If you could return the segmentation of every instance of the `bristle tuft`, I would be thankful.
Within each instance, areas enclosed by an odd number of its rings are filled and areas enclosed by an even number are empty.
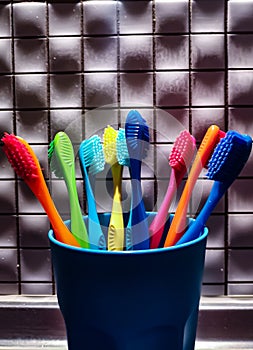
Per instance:
[[[143,159],[147,156],[148,148],[149,150],[150,141],[149,128],[145,120],[138,111],[133,110],[128,113],[126,121],[125,130],[126,140],[129,153],[131,158]]]
[[[186,130],[183,130],[176,139],[169,157],[169,163],[171,167],[179,171],[186,171],[187,167],[189,166],[193,156],[195,147],[195,140],[193,136]]]
[[[208,168],[207,177],[212,180],[221,181],[228,181],[229,179],[233,179],[238,176],[246,162],[250,154],[252,145],[252,141],[250,137],[246,135],[242,135],[237,132],[233,131],[228,131],[225,137],[221,139],[219,143],[216,147],[210,160],[208,164]]]
[[[99,172],[103,171],[105,162],[103,150],[101,140],[99,136],[97,135],[93,135],[93,136],[86,140],[82,141],[79,151],[79,156],[82,157],[82,160],[85,165],[86,168],[89,168],[89,172],[91,175],[95,175]]]
[[[114,127],[108,126],[104,129],[103,140],[104,144],[103,145],[104,152],[105,162],[111,165],[115,164],[117,161],[116,142],[118,131],[113,128]]]
[[[119,128],[119,129],[116,142],[117,150],[117,158],[120,165],[127,166],[129,167],[130,166],[130,162],[128,150],[127,146],[125,133],[125,129],[121,128]]]
[[[11,134],[5,133],[1,141],[4,143],[3,149],[11,165],[19,177],[23,178],[25,180],[35,180],[38,176],[37,172],[38,170],[33,158],[29,152],[26,147],[15,135]]]

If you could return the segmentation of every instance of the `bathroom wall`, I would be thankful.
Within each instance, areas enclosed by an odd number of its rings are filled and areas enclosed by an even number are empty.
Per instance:
[[[180,127],[190,130],[199,144],[209,124],[216,124],[223,130],[233,129],[253,136],[253,1],[218,0],[180,1],[152,1],[50,1],[44,2],[0,1],[0,131],[13,132],[23,137],[31,144],[39,158],[56,204],[65,219],[69,212],[64,184],[55,178],[50,179],[47,157],[47,147],[56,131],[67,130],[75,143],[97,131],[101,136],[103,128],[108,124],[116,126],[123,125],[127,112],[132,108],[138,109],[150,125],[152,148],[143,168],[143,185],[144,199],[147,210],[154,210],[161,203],[169,178],[170,170],[166,159]],[[1,150],[0,157],[0,294],[55,294],[47,235],[49,222],[41,206],[22,180],[16,177]],[[253,157],[208,220],[209,233],[203,288],[203,295],[218,295],[253,294]],[[99,211],[110,210],[111,198],[103,180],[108,174],[107,170],[98,176],[96,196]],[[200,208],[210,190],[211,184],[202,173],[191,203],[193,214]],[[86,209],[80,170],[77,165],[77,185],[84,214]],[[126,170],[124,176],[124,204],[129,202],[129,178]]]

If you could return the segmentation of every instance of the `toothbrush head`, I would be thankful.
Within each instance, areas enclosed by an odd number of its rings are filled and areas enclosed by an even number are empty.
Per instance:
[[[182,172],[186,172],[187,167],[189,166],[191,162],[193,157],[196,144],[195,138],[186,130],[183,130],[176,139],[169,157],[169,165],[176,170]]]
[[[120,165],[129,167],[130,166],[130,162],[128,150],[127,146],[125,133],[125,129],[121,128],[119,128],[117,137],[116,141],[117,157],[118,161]]]
[[[197,152],[197,158],[199,157],[200,160],[203,168],[206,168],[213,152],[215,148],[221,139],[221,138],[225,137],[226,133],[221,130],[220,129],[217,125],[211,125],[207,130],[201,143]]]
[[[137,110],[131,110],[128,114],[126,119],[125,130],[126,140],[130,158],[140,160],[146,158],[149,147],[150,137],[149,132],[149,128],[145,120]]]
[[[84,167],[89,168],[89,174],[94,175],[102,171],[103,171],[105,163],[104,154],[102,145],[100,137],[98,135],[94,135],[89,138],[90,139],[84,140],[83,140],[79,148],[79,157]]]
[[[111,166],[118,162],[117,159],[116,142],[118,131],[109,125],[104,129],[103,139],[104,143],[103,146],[104,152],[105,162],[111,165]]]
[[[1,140],[3,143],[3,149],[12,167],[15,171],[19,177],[21,177],[24,181],[28,182],[32,182],[36,180],[39,176],[40,166],[38,161],[34,154],[30,150],[26,145],[21,138],[12,134],[5,133]]]
[[[248,159],[251,152],[252,146],[252,138],[247,135],[243,135],[233,130],[227,132],[225,137],[221,139],[221,140],[216,147],[212,156],[209,162],[208,167],[207,177],[212,180],[223,182],[233,182],[239,174],[243,168]]]

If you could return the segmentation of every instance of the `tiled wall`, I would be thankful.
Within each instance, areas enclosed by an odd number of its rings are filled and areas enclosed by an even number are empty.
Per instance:
[[[157,146],[155,159],[150,155],[143,173],[144,198],[147,209],[152,210],[156,202],[160,203],[168,182],[169,169],[166,160],[173,140],[177,135],[172,125],[176,121],[191,131],[199,142],[210,124],[216,123],[224,130],[233,129],[253,135],[253,1],[217,0],[181,1],[106,1],[46,2],[0,1],[0,130],[17,133],[31,143],[40,160],[48,180],[47,145],[56,131],[67,128],[75,135],[80,126],[86,136],[110,123],[116,125],[123,121],[129,108],[138,108],[155,131],[152,135],[152,142]],[[47,232],[49,228],[48,220],[37,201],[22,181],[16,178],[1,150],[0,157],[0,218],[1,222],[0,245],[0,294],[53,294],[54,289]],[[208,222],[210,230],[203,287],[203,295],[253,294],[253,164],[252,158],[241,175],[218,206]],[[202,177],[198,182],[198,190],[192,198],[196,208],[205,200],[211,184]],[[57,205],[64,186],[55,180],[52,190]],[[98,199],[100,210],[110,210],[110,200]],[[83,204],[82,183],[79,171],[77,181],[80,198]],[[94,111],[94,108],[113,104],[114,108]],[[66,201],[61,201],[61,211],[67,215]],[[105,189],[102,180],[99,195]],[[127,197],[127,178],[124,186]]]

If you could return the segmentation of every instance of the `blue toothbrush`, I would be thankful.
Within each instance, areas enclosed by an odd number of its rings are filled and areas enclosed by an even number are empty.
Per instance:
[[[94,183],[95,175],[99,172],[103,171],[105,162],[104,157],[103,150],[100,137],[97,135],[95,135],[84,141],[80,144],[79,151],[79,158],[81,169],[85,182],[85,187],[87,200],[88,210],[88,231],[90,243],[90,249],[97,249],[106,250],[106,241],[104,235],[102,231],[97,212],[95,199],[92,187],[92,183]]]
[[[142,160],[146,157],[149,146],[149,129],[145,121],[142,117],[139,112],[135,110],[131,110],[128,114],[126,119],[125,130],[126,140],[130,161],[131,186],[132,188],[132,206],[130,214],[129,223],[128,227],[130,227],[129,234],[131,230],[132,237],[127,239],[132,243],[134,250],[143,249],[149,249],[150,244],[149,239],[149,231],[147,217],[142,196],[141,181],[141,166]]]
[[[250,136],[241,134],[232,130],[227,132],[225,137],[221,140],[215,149],[213,154],[209,162],[207,176],[211,180],[215,180],[210,193],[206,202],[196,219],[187,230],[182,237],[176,244],[176,245],[188,242],[197,238],[202,231],[211,213],[219,201],[240,173],[248,159],[252,148],[252,140]]]

